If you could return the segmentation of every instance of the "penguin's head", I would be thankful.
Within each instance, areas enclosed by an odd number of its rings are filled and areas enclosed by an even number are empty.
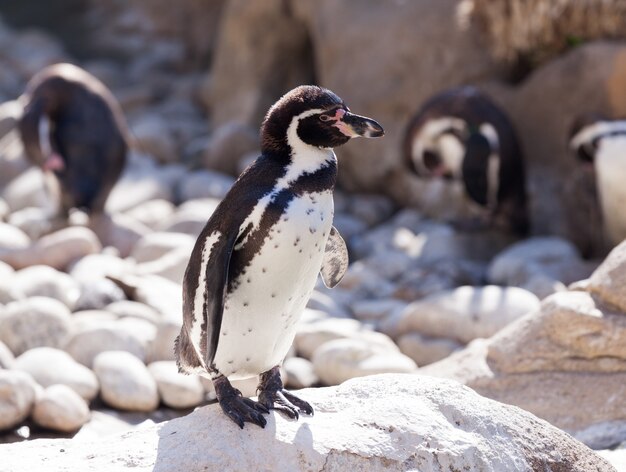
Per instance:
[[[571,127],[569,137],[569,147],[574,153],[577,159],[587,168],[592,169],[599,143],[602,137],[608,135],[613,134],[621,128],[624,133],[626,129],[623,122],[608,120],[605,116],[594,113],[587,113],[576,118]]]
[[[418,176],[427,178],[432,177],[441,177],[447,179],[460,178],[463,159],[466,153],[466,142],[469,134],[467,122],[459,118],[448,116],[426,120],[420,128],[415,130],[407,136],[406,152],[410,166]]]
[[[316,86],[299,86],[281,97],[269,110],[261,126],[262,150],[264,154],[291,154],[304,147],[311,146],[317,148],[333,148],[344,144],[352,138],[359,137],[366,137],[371,138],[384,136],[384,130],[377,122],[372,119],[354,114],[350,110],[340,98],[330,90]]]

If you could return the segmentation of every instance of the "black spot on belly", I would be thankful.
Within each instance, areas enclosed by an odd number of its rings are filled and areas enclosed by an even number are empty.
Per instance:
[[[274,244],[274,248],[276,249],[280,246],[278,244]]]
[[[248,302],[244,302],[243,305],[244,307],[248,307],[249,305],[249,303]]]
[[[246,357],[246,362],[250,362],[251,358],[250,360],[250,357]]]
[[[249,334],[250,333],[253,331],[252,328],[248,328],[247,330]]]
[[[262,272],[265,273],[266,273],[267,269],[266,268],[262,268]]]
[[[299,253],[302,253],[304,251],[301,249],[299,249]]]
[[[251,278],[247,278],[247,283],[251,283]]]
[[[315,211],[313,210],[315,209],[311,208],[306,210],[306,214],[309,215],[313,213]]]
[[[275,292],[274,294],[273,292],[271,295],[271,298],[275,298],[276,296]]]
[[[227,361],[228,364],[232,364],[235,362],[232,360]]]
[[[315,234],[317,230],[314,228],[310,227],[309,230],[311,234]]]

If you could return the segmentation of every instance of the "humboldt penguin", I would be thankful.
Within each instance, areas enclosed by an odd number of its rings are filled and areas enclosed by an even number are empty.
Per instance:
[[[293,341],[298,320],[308,301],[320,272],[326,286],[334,287],[347,269],[348,259],[345,243],[333,225],[333,189],[336,181],[337,163],[333,149],[356,137],[378,137],[384,134],[382,127],[372,119],[353,114],[343,101],[331,91],[317,86],[300,86],[287,93],[270,108],[261,127],[261,155],[241,175],[211,216],[195,244],[184,276],[183,287],[183,326],[174,346],[179,369],[183,373],[197,373],[212,379],[219,403],[226,415],[242,428],[247,421],[264,427],[267,422],[263,415],[274,409],[294,419],[300,414],[313,414],[312,405],[283,389],[279,368]],[[229,379],[250,378],[260,374],[258,402],[245,397],[229,383]]]
[[[595,200],[600,209],[601,219],[605,235],[605,243],[612,247],[618,244],[626,238],[626,184],[626,120],[611,120],[596,114],[588,114],[578,118],[574,123],[570,134],[569,145],[571,150],[576,156],[579,161],[584,172],[589,173],[595,184]]]
[[[91,213],[102,213],[107,197],[124,168],[128,146],[127,126],[120,107],[111,92],[98,79],[79,67],[69,64],[55,64],[40,71],[28,82],[25,92],[19,99],[25,109],[18,126],[27,157],[57,181],[60,195],[60,216],[67,218],[70,208],[79,208]]]
[[[525,186],[525,170],[521,150],[512,125],[505,113],[484,94],[469,85],[442,92],[428,100],[411,120],[404,136],[403,151],[407,165],[421,178],[439,178],[461,181],[469,199],[484,209],[484,213],[489,224],[519,235],[527,234],[529,228]]]

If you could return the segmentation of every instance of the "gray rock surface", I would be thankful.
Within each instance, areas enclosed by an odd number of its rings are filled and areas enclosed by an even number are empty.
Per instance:
[[[247,424],[243,432],[215,405],[204,407],[185,417],[150,426],[95,442],[79,442],[68,440],[49,440],[0,446],[0,450],[6,458],[3,466],[7,472],[35,469],[42,460],[59,472],[109,470],[114,463],[115,470],[156,471],[185,470],[191,472],[205,470],[270,470],[278,472],[299,470],[420,471],[478,470],[486,472],[544,470],[578,472],[616,472],[608,462],[560,430],[520,409],[486,399],[457,383],[429,377],[402,375],[381,375],[351,381],[334,388],[304,390],[299,394],[316,407],[316,415],[291,421],[272,411],[265,430]]]

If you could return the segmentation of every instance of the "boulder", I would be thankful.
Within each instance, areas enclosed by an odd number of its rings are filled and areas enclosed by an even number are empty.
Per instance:
[[[476,341],[445,359],[420,369],[420,373],[451,378],[461,381],[481,394],[505,403],[516,405],[546,420],[596,448],[612,446],[626,439],[626,405],[622,400],[626,393],[626,314],[613,311],[585,292],[567,291],[557,293],[543,300],[539,311],[530,313],[515,321],[489,339]]]
[[[59,384],[65,385],[73,390],[85,400],[90,401],[97,395],[99,387],[96,377],[92,371],[77,362],[67,353],[58,349],[47,347],[42,347],[29,350],[22,354],[15,360],[13,368],[30,374],[35,381],[44,388]]]
[[[93,368],[101,386],[101,395],[103,400],[112,407],[124,410],[149,412],[157,408],[159,401],[157,385],[147,368],[141,360],[128,352],[110,350],[112,351],[103,352],[96,356],[93,362]]]
[[[54,299],[46,297],[33,297],[26,299],[12,302],[6,306],[0,316],[0,341],[4,342],[14,355],[18,356],[29,349],[45,346],[57,348],[63,347],[70,338],[73,330],[71,314],[66,305]]]
[[[203,407],[184,417],[107,437],[106,441],[43,440],[2,446],[5,469],[9,472],[28,469],[36,470],[43,461],[53,470],[109,470],[114,463],[121,470],[164,472],[174,470],[272,470],[278,472],[300,470],[419,471],[498,471],[559,470],[571,472],[616,471],[608,462],[570,436],[523,410],[484,398],[455,382],[420,376],[387,374],[352,380],[337,387],[303,390],[299,394],[316,408],[315,416],[290,421],[274,411],[269,414],[266,429],[247,424],[243,431],[225,416],[218,405]]]
[[[0,369],[0,430],[5,430],[14,427],[28,417],[34,404],[37,386],[32,377],[26,373],[20,371]]]
[[[86,401],[72,389],[65,385],[52,385],[45,389],[36,399],[32,413],[32,419],[39,426],[57,431],[69,433],[77,430],[86,423],[87,423],[90,417],[90,411]]]

